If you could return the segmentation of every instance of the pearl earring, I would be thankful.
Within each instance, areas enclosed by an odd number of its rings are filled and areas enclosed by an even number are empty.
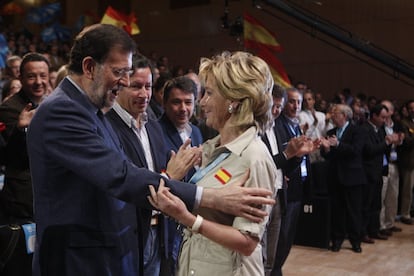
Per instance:
[[[233,112],[233,107],[234,106],[230,105],[228,107],[228,113],[232,114]]]

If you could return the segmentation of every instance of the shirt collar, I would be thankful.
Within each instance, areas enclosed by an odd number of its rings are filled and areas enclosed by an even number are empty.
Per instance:
[[[216,148],[217,143],[220,139],[220,135],[219,135],[212,139],[207,141],[203,146],[203,150],[205,147],[207,152],[212,152],[212,156],[220,154],[221,152],[228,151],[240,156],[242,153],[252,141],[254,139],[258,136],[257,132],[256,127],[252,126],[244,132],[238,137],[229,143]]]
[[[341,127],[339,128],[342,129],[344,131],[348,126],[349,125],[349,121],[346,121],[344,125]]]
[[[378,132],[378,130],[377,126],[376,126],[369,120],[368,119],[368,123],[373,127],[375,132]]]
[[[81,93],[86,95],[86,92],[73,80],[72,79],[70,76],[65,77],[78,89]]]
[[[130,128],[135,129],[136,127],[136,120],[124,109],[120,106],[118,102],[115,101],[113,107],[112,107],[113,109],[119,116],[126,125]]]
[[[186,132],[184,133],[186,133],[188,137],[190,137],[192,132],[192,129],[189,123],[188,123],[186,124],[185,124],[184,128],[177,128],[178,133]]]
[[[300,123],[298,118],[297,117],[291,118],[287,116],[284,113],[283,115],[286,119],[289,124],[295,127],[299,125],[299,123]]]

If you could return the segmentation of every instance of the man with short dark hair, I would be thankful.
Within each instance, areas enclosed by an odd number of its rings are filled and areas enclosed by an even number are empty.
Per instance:
[[[47,90],[49,79],[49,64],[47,60],[43,55],[36,53],[30,53],[24,56],[20,66],[20,78],[22,85],[21,90],[5,102],[0,105],[0,121],[5,123],[6,129],[1,133],[5,141],[4,153],[5,177],[4,186],[2,191],[0,191],[0,224],[14,224],[21,225],[33,222],[33,198],[31,174],[26,143],[26,131],[36,110],[35,108],[39,105]],[[31,275],[31,261],[32,255],[26,253],[24,236],[21,235],[16,251],[21,251],[13,254],[19,258],[12,258],[6,266],[4,271],[5,275]]]
[[[109,120],[112,126],[119,136],[125,152],[132,162],[139,167],[148,169],[154,172],[160,173],[164,171],[173,179],[180,179],[184,176],[186,172],[198,158],[197,153],[191,149],[187,149],[189,157],[194,156],[190,159],[177,159],[180,154],[176,154],[167,167],[167,157],[169,153],[164,141],[161,127],[158,122],[147,117],[146,112],[151,94],[152,74],[149,60],[145,57],[139,54],[133,54],[132,63],[133,72],[130,78],[130,87],[120,87],[117,99],[112,109],[107,112],[106,116]],[[162,264],[168,257],[168,230],[167,220],[164,215],[158,211],[141,208],[137,210],[137,226],[140,234],[138,237],[139,241],[140,257],[143,267],[143,273],[146,275],[159,275],[161,269],[167,266]]]
[[[414,100],[409,100],[406,104],[407,109],[408,113],[408,117],[403,119],[401,123],[402,123],[404,130],[405,137],[402,146],[400,147],[399,156],[400,158],[399,163],[401,171],[402,184],[401,195],[401,214],[400,221],[405,224],[411,225],[413,224],[413,220],[411,216],[410,211],[412,204],[413,195],[414,179]]]
[[[388,108],[385,106],[380,104],[374,106],[370,111],[370,118],[364,123],[361,126],[365,134],[366,140],[363,149],[363,165],[367,180],[367,185],[364,185],[363,192],[363,236],[362,241],[366,243],[374,243],[374,239],[388,240],[387,236],[379,234],[380,226],[381,197],[383,180],[383,167],[388,165],[385,155],[388,146],[398,140],[398,135],[394,134],[390,135],[386,135],[384,128],[384,124],[387,116]]]
[[[296,232],[296,228],[301,210],[302,199],[306,189],[309,188],[310,174],[310,165],[308,155],[304,155],[299,157],[286,156],[286,160],[292,158],[289,162],[289,166],[282,167],[282,171],[287,180],[285,185],[285,189],[282,189],[286,203],[285,211],[281,219],[280,233],[276,253],[274,266],[271,275],[282,275],[282,267],[286,260],[293,244]],[[298,116],[301,109],[302,101],[302,95],[297,88],[286,88],[287,99],[282,113],[275,121],[274,127],[278,142],[282,147],[279,151],[284,151],[288,146],[290,140],[297,138],[303,135],[300,129]]]
[[[188,139],[191,138],[191,146],[199,146],[204,142],[200,131],[197,126],[193,125],[190,121],[194,111],[195,104],[195,100],[197,92],[196,84],[190,78],[181,76],[167,81],[164,87],[163,101],[164,113],[159,121],[164,131],[164,136],[167,146],[171,150],[178,151],[179,147]],[[196,170],[191,169],[184,179],[185,181],[189,181],[189,180]]]
[[[276,203],[273,207],[266,230],[262,240],[264,263],[265,275],[270,276],[280,272],[280,262],[275,266],[275,259],[277,251],[282,216],[286,214],[286,209],[287,205],[286,196],[287,183],[284,175],[294,170],[300,165],[302,156],[311,152],[314,150],[312,142],[307,140],[304,136],[298,138],[294,137],[287,142],[282,142],[283,133],[281,136],[275,123],[273,123],[273,127],[268,130],[262,138],[271,154],[277,168],[275,188],[277,192],[276,197]],[[272,90],[273,103],[272,110],[273,119],[275,120],[280,116],[285,105],[287,96],[284,88],[275,84]]]
[[[191,146],[196,147],[200,146],[203,142],[202,134],[197,126],[193,125],[190,121],[194,111],[197,88],[193,80],[187,77],[182,76],[168,80],[164,87],[163,101],[164,113],[159,121],[163,130],[164,139],[168,149],[176,151],[180,148],[187,139],[191,139]],[[174,271],[177,260],[182,237],[180,232],[182,228],[173,220],[169,220],[169,238],[170,262],[171,270]],[[191,168],[182,180],[188,182],[195,172],[195,168]]]

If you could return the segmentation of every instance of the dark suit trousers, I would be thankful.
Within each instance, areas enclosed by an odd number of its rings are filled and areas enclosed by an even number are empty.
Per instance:
[[[360,242],[362,237],[362,185],[352,186],[344,186],[335,181],[336,184],[331,191],[332,220],[331,224],[332,234],[332,240],[342,242],[348,234],[350,242]]]
[[[382,185],[382,177],[378,178],[371,178],[367,175],[367,184],[363,186],[363,235],[375,235],[379,233],[380,227],[380,215],[381,209],[382,203],[381,205]]]

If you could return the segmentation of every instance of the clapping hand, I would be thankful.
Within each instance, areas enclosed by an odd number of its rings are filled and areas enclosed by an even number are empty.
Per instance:
[[[19,115],[17,124],[17,128],[19,129],[23,129],[29,126],[30,123],[36,111],[36,109],[32,109],[33,105],[30,103],[28,103],[24,108]]]
[[[191,147],[191,139],[187,139],[179,149],[177,153],[171,150],[171,157],[167,165],[166,171],[171,179],[179,180],[183,178],[191,168],[201,163],[201,159],[202,147]]]

